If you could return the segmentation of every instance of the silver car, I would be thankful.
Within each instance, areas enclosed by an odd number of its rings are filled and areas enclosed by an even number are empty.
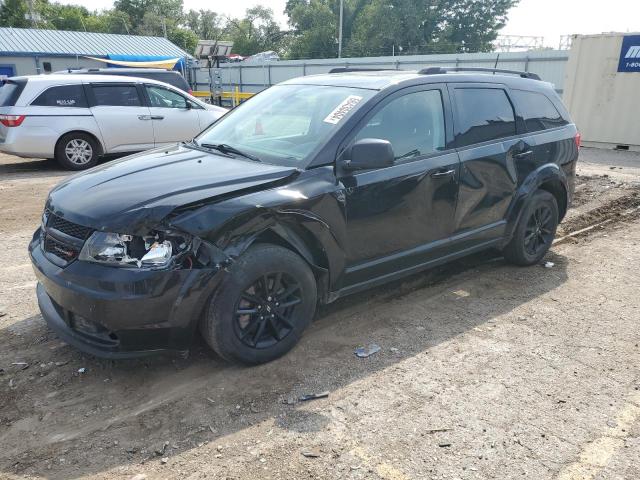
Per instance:
[[[23,157],[55,158],[63,167],[74,170],[82,170],[94,166],[102,155],[135,152],[191,139],[225,113],[227,109],[207,104],[168,84],[149,79],[100,75],[79,75],[54,74],[8,78],[0,88],[0,151]]]

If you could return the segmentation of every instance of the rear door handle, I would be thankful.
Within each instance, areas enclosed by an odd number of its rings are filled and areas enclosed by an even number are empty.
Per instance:
[[[151,120],[152,118],[152,116],[150,115],[140,115],[138,116],[139,120]]]
[[[431,177],[438,178],[453,175],[455,174],[455,169],[450,169],[452,170],[444,171],[440,171],[431,173]]]
[[[156,115],[152,115],[150,118],[153,120],[163,120],[164,118],[164,116]]]

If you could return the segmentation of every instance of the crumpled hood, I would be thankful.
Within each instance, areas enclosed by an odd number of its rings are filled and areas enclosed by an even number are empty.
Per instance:
[[[246,189],[269,185],[292,176],[298,171],[294,168],[265,164],[239,158],[232,158],[177,145],[172,147],[152,150],[111,162],[71,177],[59,184],[50,192],[47,207],[56,214],[70,221],[100,230],[134,234],[145,233],[156,225],[177,207],[196,202],[213,200],[217,197]]]

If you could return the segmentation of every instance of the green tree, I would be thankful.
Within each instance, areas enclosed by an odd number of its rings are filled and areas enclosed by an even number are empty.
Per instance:
[[[173,43],[184,50],[188,53],[193,54],[195,50],[198,40],[198,36],[192,31],[188,29],[184,28],[177,27],[171,29],[168,33],[168,39]]]
[[[283,39],[283,33],[274,19],[272,10],[261,6],[257,6],[246,10],[245,18],[239,19],[229,19],[227,27],[227,36],[229,40],[233,41],[233,52],[245,56],[268,50],[281,51],[281,47]]]
[[[218,40],[224,35],[227,29],[227,24],[224,18],[211,10],[202,10],[191,10],[186,14],[184,24],[188,28],[197,35],[199,39],[212,40]]]
[[[500,28],[504,27],[508,11],[520,0],[344,0],[343,43],[344,56],[390,55],[394,49],[397,53],[402,47],[403,53],[445,53],[490,51]],[[293,30],[289,55],[293,58],[310,57],[332,57],[337,55],[336,43],[339,0],[288,0],[285,11],[289,17],[289,22]]]
[[[27,18],[29,10],[26,0],[5,0],[0,3],[0,26],[4,27],[23,28],[30,28],[33,26],[33,22]],[[35,13],[38,14],[40,9],[47,4],[47,0],[34,0]]]
[[[88,19],[92,14],[84,7],[73,5],[65,5],[57,3],[51,3],[43,6],[39,12],[44,20],[46,28],[61,30],[81,31],[85,30]]]
[[[324,0],[288,0],[285,11],[289,18],[289,23],[292,28],[292,34],[289,45],[288,58],[329,58],[337,56],[337,14],[332,7],[334,2],[328,2]]]
[[[116,0],[114,3],[114,11],[123,13],[128,17],[130,26],[132,24],[132,33],[137,33],[163,35],[162,21],[171,26],[179,25],[183,18],[183,0]]]

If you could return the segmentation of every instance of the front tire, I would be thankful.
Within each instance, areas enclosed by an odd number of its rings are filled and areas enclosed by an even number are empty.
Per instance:
[[[517,226],[512,239],[503,250],[504,258],[515,265],[528,266],[540,262],[551,246],[555,235],[559,220],[559,212],[556,199],[550,192],[539,190],[534,193],[526,206]]]
[[[76,171],[91,168],[97,164],[99,157],[99,145],[93,137],[87,134],[79,132],[72,132],[61,137],[56,145],[55,152],[55,159],[63,168]]]
[[[280,246],[261,244],[249,248],[231,267],[215,293],[200,325],[201,333],[208,344],[222,359],[249,364],[265,363],[280,357],[293,347],[312,320],[316,309],[317,297],[317,287],[312,271],[303,259],[291,251]]]

